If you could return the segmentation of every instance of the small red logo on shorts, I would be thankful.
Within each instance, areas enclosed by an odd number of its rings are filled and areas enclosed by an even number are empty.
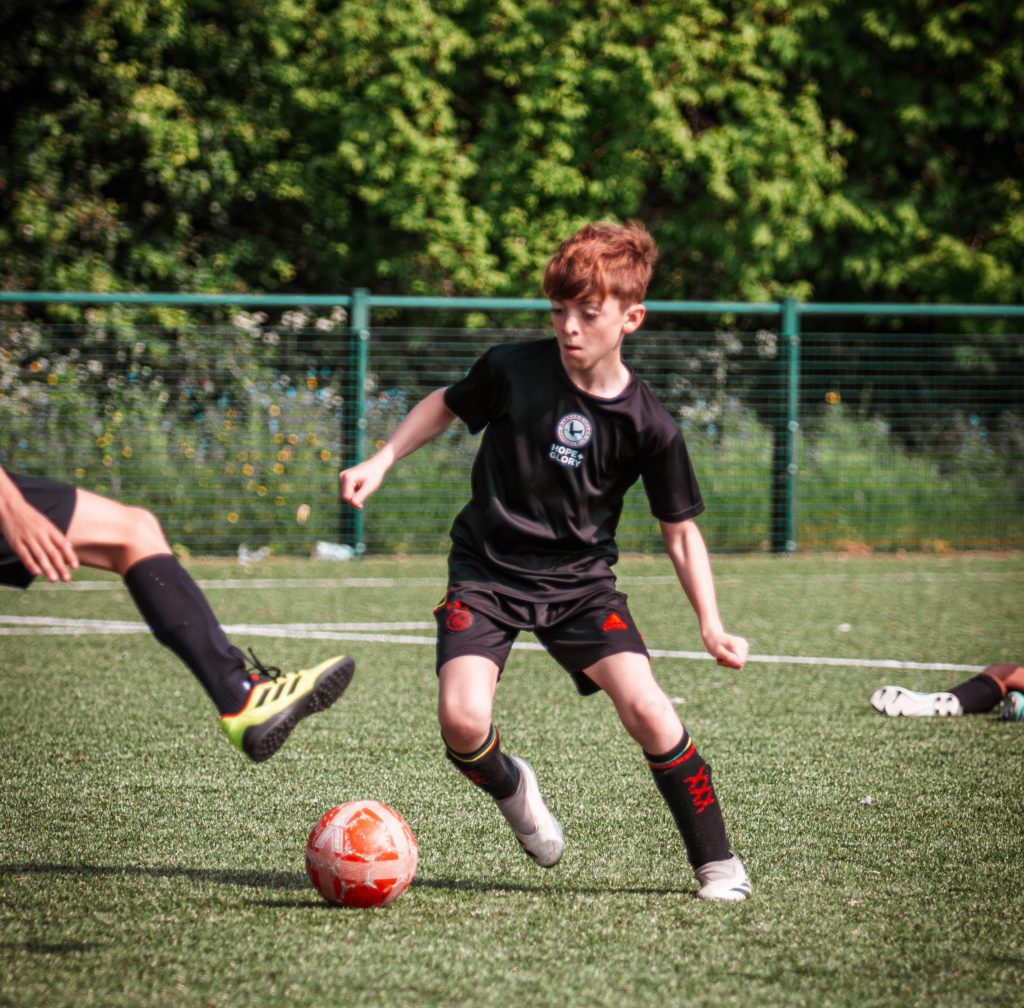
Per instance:
[[[445,621],[446,628],[451,632],[459,632],[468,629],[472,624],[473,620],[472,613],[460,602],[456,601],[447,605],[448,614]]]
[[[627,624],[615,613],[610,613],[604,622],[602,630],[606,632],[616,630],[624,630],[628,629]]]

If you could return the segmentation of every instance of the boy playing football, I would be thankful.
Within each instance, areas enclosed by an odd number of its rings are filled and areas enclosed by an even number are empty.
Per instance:
[[[310,669],[283,674],[277,668],[265,666],[250,652],[252,667],[239,649],[231,645],[201,590],[172,553],[157,519],[150,512],[50,479],[10,475],[0,467],[0,584],[25,589],[40,574],[52,582],[69,580],[79,564],[119,574],[153,634],[191,669],[220,711],[222,728],[232,743],[256,763],[269,759],[283,744],[299,720],[330,705],[345,691],[355,668],[351,658],[332,658]]]
[[[624,227],[592,223],[564,242],[546,268],[543,288],[550,301],[555,339],[494,347],[482,356],[462,380],[429,394],[410,411],[384,446],[368,460],[340,474],[342,499],[358,509],[377,488],[392,465],[443,432],[458,417],[483,437],[473,468],[471,499],[454,520],[446,596],[435,610],[438,632],[439,721],[448,759],[494,800],[528,855],[545,868],[555,865],[563,850],[562,829],[543,801],[529,763],[503,752],[492,716],[494,693],[513,642],[521,630],[532,630],[584,694],[606,691],[627,731],[642,748],[658,788],[676,820],[698,880],[700,898],[735,901],[749,897],[750,883],[741,860],[731,851],[710,772],[652,673],[648,652],[611,570],[618,556],[614,536],[626,491],[640,477],[681,585],[696,614],[704,644],[721,666],[742,669],[749,649],[746,640],[726,632],[720,619],[707,549],[694,519],[704,508],[679,426],[620,357],[623,338],[643,323],[645,295],[657,253],[652,237],[635,221]]]

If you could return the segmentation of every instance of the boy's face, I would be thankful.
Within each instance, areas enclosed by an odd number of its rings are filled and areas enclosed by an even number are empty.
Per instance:
[[[586,297],[576,300],[551,300],[551,317],[563,364],[569,373],[588,373],[603,366],[620,364],[620,352],[623,336],[636,330],[643,321],[646,310],[643,304],[623,305],[614,295],[608,295],[602,301],[596,297]]]

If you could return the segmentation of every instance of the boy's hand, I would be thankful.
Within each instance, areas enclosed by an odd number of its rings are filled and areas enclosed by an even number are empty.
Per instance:
[[[356,509],[362,509],[364,501],[381,485],[387,468],[377,462],[374,457],[349,469],[341,471],[339,476],[341,499]]]
[[[739,670],[744,667],[749,653],[749,643],[745,638],[730,634],[722,630],[715,633],[710,633],[704,637],[704,642],[708,651],[716,660],[718,665]]]
[[[28,571],[35,576],[44,575],[50,582],[71,581],[71,572],[79,567],[77,555],[69,540],[46,516],[22,500],[1,516],[0,526],[6,539]]]

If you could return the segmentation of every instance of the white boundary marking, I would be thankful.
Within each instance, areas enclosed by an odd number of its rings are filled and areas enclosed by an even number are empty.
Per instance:
[[[435,629],[433,622],[405,622],[400,623],[309,623],[252,625],[248,624],[225,624],[224,629],[227,634],[272,638],[293,638],[297,636],[312,640],[354,641],[419,646],[434,646],[436,637],[379,632],[389,630]],[[52,617],[0,615],[0,636],[70,636],[143,634],[151,632],[146,624],[139,622]],[[875,668],[904,670],[979,672],[983,666],[933,662],[914,662],[885,659],[867,659],[753,654],[748,657],[749,664],[788,664],[834,667]],[[706,652],[650,649],[651,657],[700,661],[714,661]],[[513,648],[520,650],[544,651],[542,644],[527,641],[516,643]]]
[[[409,586],[435,586],[441,594],[445,585],[445,576],[442,568],[435,577],[363,577],[275,578],[256,577],[196,579],[198,585],[205,590],[288,588],[306,589],[317,588],[376,589]],[[994,580],[1021,579],[1020,569],[979,571],[892,571],[875,573],[870,571],[830,571],[791,573],[772,571],[772,579],[806,582],[827,582],[866,579],[873,581],[919,581],[928,584],[951,576],[959,579]],[[33,584],[33,590],[67,591],[106,591],[124,589],[121,579],[85,580],[56,584],[37,579]],[[624,584],[674,585],[679,583],[675,575],[634,575],[619,573],[617,583]],[[716,583],[740,584],[749,581],[750,575],[716,574]]]
[[[378,588],[397,587],[403,585],[421,586],[436,585],[441,593],[444,589],[444,576],[429,578],[250,578],[196,579],[196,583],[205,590],[233,589],[300,588]],[[66,583],[54,583],[39,581],[33,583],[33,590],[67,590],[96,591],[124,589],[123,581],[110,579],[74,581]]]

